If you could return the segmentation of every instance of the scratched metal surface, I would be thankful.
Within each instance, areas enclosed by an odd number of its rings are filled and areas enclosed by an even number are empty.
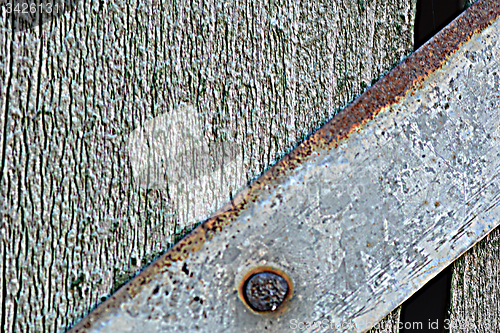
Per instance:
[[[234,202],[215,214],[77,325],[69,332],[258,332],[365,331],[411,295],[456,258],[499,224],[500,218],[500,38],[499,4],[495,1],[480,1],[421,49],[236,197]],[[261,265],[273,266],[288,273],[294,284],[294,296],[278,312],[264,315],[252,313],[238,298],[237,291],[242,277],[251,269]],[[303,322],[322,324],[308,327],[298,325]]]

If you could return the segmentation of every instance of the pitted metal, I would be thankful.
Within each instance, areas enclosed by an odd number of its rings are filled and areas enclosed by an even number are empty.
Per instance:
[[[246,282],[244,288],[245,294],[245,298],[251,308],[256,311],[260,312],[275,311],[281,304],[284,300],[289,290],[287,282],[284,278],[277,274],[269,272],[263,272],[252,275]]]

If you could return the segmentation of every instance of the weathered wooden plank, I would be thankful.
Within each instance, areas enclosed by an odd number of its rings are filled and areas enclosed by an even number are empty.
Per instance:
[[[377,78],[408,54],[412,48],[415,1],[374,1],[273,1],[269,2],[233,1],[84,1],[78,8],[34,31],[12,32],[5,10],[0,11],[0,118],[1,155],[0,176],[1,215],[0,238],[0,332],[45,332],[60,331],[81,317],[172,243],[176,236],[209,214],[286,152]],[[155,117],[172,113],[181,105],[193,105],[202,122],[202,143],[209,146],[225,142],[237,144],[242,154],[242,163],[231,171],[232,179],[222,178],[223,173],[216,168],[197,211],[187,204],[192,189],[184,187],[184,192],[173,195],[174,188],[144,189],[134,180],[128,145],[129,134]]]
[[[451,301],[449,319],[445,321],[445,326],[452,332],[497,332],[500,328],[499,299],[500,291],[499,272],[500,268],[498,263],[500,255],[499,246],[500,230],[497,228],[478,244],[470,250],[454,263],[453,271]]]
[[[499,179],[500,131],[498,81],[500,50],[500,5],[495,1],[480,1],[313,135],[254,182],[223,209],[205,222],[74,328],[73,332],[146,330],[151,331],[281,331],[289,329],[301,331],[364,331],[378,321],[500,222]],[[248,272],[261,266],[280,270],[289,276],[289,287],[294,288],[291,298],[275,312],[262,314],[252,312],[238,292]]]

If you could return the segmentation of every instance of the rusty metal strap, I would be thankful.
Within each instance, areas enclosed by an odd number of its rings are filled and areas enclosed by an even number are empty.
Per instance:
[[[478,2],[240,193],[234,200],[212,216],[76,325],[70,332],[302,332],[365,331],[409,297],[435,275],[500,223],[500,19],[500,3],[495,0]]]

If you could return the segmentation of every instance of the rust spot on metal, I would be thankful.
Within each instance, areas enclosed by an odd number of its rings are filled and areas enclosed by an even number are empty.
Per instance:
[[[275,267],[267,266],[261,266],[250,270],[245,274],[240,283],[238,289],[238,294],[240,299],[252,312],[260,314],[271,314],[279,315],[287,310],[288,301],[293,297],[293,283],[290,277],[283,271]]]
[[[124,300],[135,297],[143,287],[138,281],[149,281],[152,276],[167,271],[175,261],[183,260],[200,249],[206,241],[212,239],[215,233],[219,232],[227,225],[231,224],[246,207],[264,192],[281,183],[290,172],[302,164],[315,150],[335,148],[352,133],[360,129],[378,114],[393,105],[420,86],[425,79],[443,65],[447,59],[475,34],[485,29],[500,15],[500,0],[479,0],[466,11],[410,56],[401,63],[318,130],[241,192],[229,203],[195,229],[158,259],[159,265],[151,265],[115,293],[113,297],[104,302],[85,318],[78,323],[70,332],[82,332],[103,313],[119,307]]]
[[[288,286],[284,278],[274,273],[267,272],[263,272],[252,275],[245,283],[244,292],[246,303],[254,310],[260,312],[275,311],[282,303],[288,292]]]

